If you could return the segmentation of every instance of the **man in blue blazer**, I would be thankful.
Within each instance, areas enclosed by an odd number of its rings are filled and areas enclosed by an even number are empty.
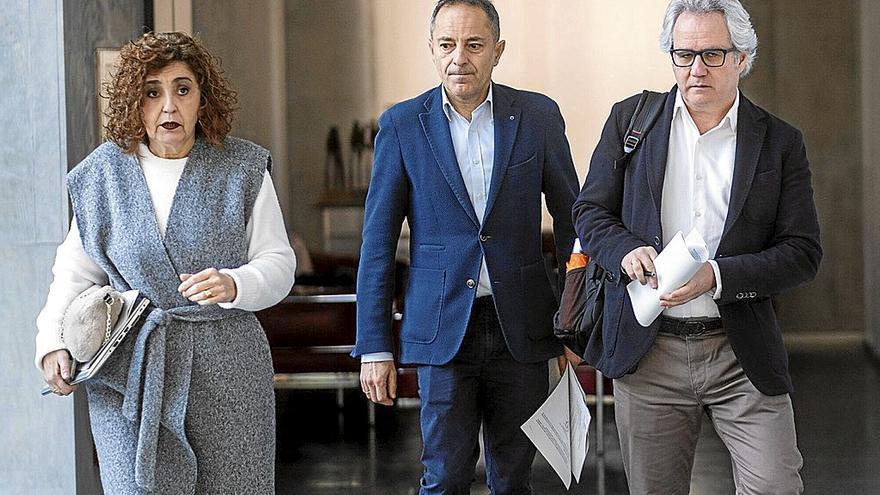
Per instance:
[[[483,426],[488,482],[493,494],[530,493],[530,466],[536,452],[519,427],[547,397],[549,360],[563,350],[552,334],[552,316],[558,304],[553,286],[561,281],[548,275],[541,252],[542,192],[553,219],[557,259],[564,264],[575,239],[570,213],[577,191],[577,179],[558,106],[548,97],[491,83],[491,74],[503,51],[497,11],[489,0],[439,0],[432,15],[430,49],[443,85],[392,107],[380,117],[371,182],[366,207],[358,281],[357,340],[353,355],[362,357],[361,380],[364,392],[374,403],[391,404],[396,389],[391,322],[395,251],[404,218],[408,222],[410,258],[400,340],[400,362],[418,364],[424,473],[420,493],[468,493],[478,455],[478,432]]]
[[[796,444],[787,356],[770,296],[805,283],[815,277],[822,254],[809,168],[801,132],[750,102],[738,89],[738,80],[750,70],[758,42],[747,13],[738,0],[673,0],[668,8],[660,43],[672,61],[677,84],[667,95],[662,114],[626,168],[614,165],[623,153],[621,144],[638,97],[615,104],[592,158],[589,174],[574,208],[576,229],[588,253],[607,271],[602,342],[590,350],[585,359],[615,380],[615,410],[630,493],[689,494],[690,478],[702,414],[707,414],[732,456],[737,494],[791,494],[803,491],[799,470],[803,463]],[[686,285],[660,297],[663,314],[646,328],[638,324],[625,286],[632,280],[658,287],[653,259],[678,231],[687,234],[695,228],[706,241],[711,258]]]

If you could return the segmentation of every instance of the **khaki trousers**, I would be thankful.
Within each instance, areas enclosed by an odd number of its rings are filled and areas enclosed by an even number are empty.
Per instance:
[[[650,351],[641,361],[636,372],[614,381],[615,413],[624,465],[631,494],[684,495],[689,493],[691,472],[703,414],[707,414],[731,456],[737,495],[786,495],[803,493],[803,486],[799,472],[803,463],[797,444],[792,405],[789,395],[767,396],[758,391],[750,382],[736,359],[723,329],[701,335],[683,337],[659,333]]]

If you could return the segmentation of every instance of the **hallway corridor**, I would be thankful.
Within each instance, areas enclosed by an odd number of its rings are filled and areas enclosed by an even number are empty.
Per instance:
[[[409,495],[418,493],[420,445],[417,408],[378,409],[373,453],[371,447],[366,408],[358,393],[347,393],[344,412],[336,414],[334,393],[325,392],[282,392],[278,396],[279,424],[277,472],[277,494],[306,494]],[[788,339],[792,374],[796,389],[793,396],[800,447],[805,460],[802,474],[807,495],[880,495],[880,367],[872,361],[858,338],[828,338],[807,336]],[[532,470],[535,495],[571,493],[576,494],[622,495],[627,493],[613,418],[613,407],[608,406],[605,425],[607,451],[603,462],[595,456],[595,429],[590,453],[580,481],[567,492],[547,463],[539,455]],[[707,420],[704,425],[693,474],[691,495],[734,494],[729,457]],[[474,484],[472,495],[487,493],[485,488]],[[485,475],[479,466],[477,478]]]

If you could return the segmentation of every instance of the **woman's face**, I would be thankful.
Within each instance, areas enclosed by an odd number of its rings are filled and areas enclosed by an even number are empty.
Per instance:
[[[198,121],[201,96],[196,77],[187,64],[179,61],[169,64],[157,71],[149,73],[146,78],[142,103],[142,119],[148,138],[148,145],[152,153],[162,158],[179,158],[186,157],[192,148],[195,140],[196,125]]]

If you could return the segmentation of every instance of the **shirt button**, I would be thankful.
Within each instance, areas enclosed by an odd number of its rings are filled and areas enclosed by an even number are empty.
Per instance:
[[[476,165],[479,164],[479,160],[478,159],[474,159],[473,158],[472,163]]]
[[[486,242],[489,238],[488,236],[484,234],[480,234],[479,238],[481,242]]]
[[[469,278],[466,282],[467,287],[471,289],[472,289],[476,286],[476,282],[474,280]]]
[[[700,217],[702,216],[701,212],[697,211],[696,210],[695,215],[696,217]]]
[[[702,175],[697,175],[696,178],[698,181],[703,179]]]

